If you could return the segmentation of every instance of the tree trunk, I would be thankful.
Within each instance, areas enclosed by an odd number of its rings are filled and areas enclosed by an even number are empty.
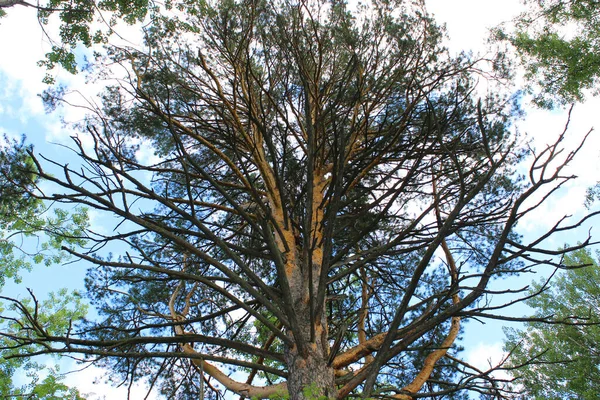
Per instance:
[[[301,335],[306,346],[304,353],[295,345],[285,349],[285,360],[288,367],[288,377],[287,384],[290,400],[316,400],[324,396],[328,399],[335,399],[337,394],[334,368],[329,364],[330,348],[328,338],[328,333],[326,313],[322,312],[320,318],[314,321],[310,312],[311,302],[307,283],[309,279],[306,275],[303,281],[292,281],[303,289],[299,290],[292,290],[296,300],[295,305],[296,314],[298,318],[299,332],[294,332],[294,335]],[[315,293],[317,284],[316,278],[313,283]],[[319,276],[315,272],[313,276]]]
[[[289,373],[287,382],[290,400],[306,400],[310,399],[315,400],[321,396],[325,396],[329,399],[333,399],[337,396],[334,380],[335,376],[333,367],[327,365],[328,361],[327,355],[322,352],[323,346],[313,344],[309,344],[308,353],[306,357],[298,353],[296,348],[288,349],[285,353],[285,357]]]

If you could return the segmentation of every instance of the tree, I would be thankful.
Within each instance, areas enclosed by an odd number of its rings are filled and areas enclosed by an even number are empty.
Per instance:
[[[598,2],[591,0],[529,0],[524,2],[531,7],[516,19],[514,32],[507,31],[502,28],[495,31],[496,38],[510,42],[516,49],[526,70],[526,77],[530,84],[529,90],[535,94],[535,102],[544,107],[552,107],[583,100],[585,91],[591,89],[593,94],[597,94],[600,74],[600,28]]]
[[[26,151],[32,148],[24,146],[24,138],[20,141],[13,141],[11,146],[7,145],[0,154],[0,167],[3,177],[10,177],[10,180],[0,179],[0,300],[7,299],[2,294],[2,290],[8,279],[20,283],[20,272],[33,270],[32,259],[39,264],[49,265],[63,261],[66,255],[52,251],[64,243],[78,244],[77,236],[87,220],[84,213],[67,214],[58,209],[53,217],[45,217],[48,213],[42,201],[28,195],[28,191],[38,183],[35,174],[22,172],[34,168],[33,161]],[[57,367],[50,368],[32,361],[27,356],[34,348],[14,348],[9,339],[0,336],[0,342],[3,348],[0,352],[0,397],[8,399],[34,398],[41,400],[83,400],[77,389],[68,387],[63,383]],[[86,308],[77,294],[69,294],[64,289],[52,294],[44,303],[44,312],[37,316],[39,321],[44,321],[46,328],[55,329],[59,326],[68,326],[71,320],[83,316]],[[24,249],[20,244],[24,239],[41,235],[44,231],[61,233],[53,236],[59,241],[45,241],[36,249],[32,251]],[[16,373],[28,376],[29,380],[23,379],[23,385],[15,384]],[[10,328],[11,323],[18,322],[8,318],[1,321],[0,326]],[[0,310],[6,315],[2,302],[0,302]],[[5,136],[5,143],[12,143]],[[11,327],[19,329],[18,324]]]
[[[550,286],[543,282],[535,285],[532,289],[533,293],[542,292],[526,302],[537,311],[534,313],[540,322],[528,322],[525,330],[508,329],[505,350],[512,351],[510,365],[515,368],[514,373],[518,383],[522,384],[525,398],[546,399],[595,399],[600,388],[600,372],[597,367],[599,362],[598,343],[600,336],[598,313],[599,306],[598,285],[600,274],[597,262],[589,250],[582,249],[565,256],[564,265],[567,269]],[[557,323],[551,324],[541,322],[550,316]]]
[[[540,264],[554,265],[548,255],[572,251],[540,249],[541,240],[579,225],[593,214],[571,224],[562,219],[538,240],[522,244],[515,225],[540,205],[531,198],[540,191],[542,200],[572,177],[562,171],[577,152],[560,148],[565,131],[552,146],[532,155],[532,165],[527,180],[516,175],[515,167],[526,155],[511,127],[512,102],[499,96],[475,98],[477,62],[466,57],[451,58],[440,44],[444,33],[427,14],[422,2],[378,1],[351,9],[343,1],[226,1],[178,3],[147,25],[144,49],[110,47],[106,68],[116,83],[102,94],[102,107],[91,110],[72,148],[83,165],[67,164],[31,153],[36,168],[23,170],[50,181],[57,190],[47,193],[29,189],[30,196],[60,203],[82,205],[117,220],[111,233],[88,231],[88,248],[65,245],[64,250],[92,265],[85,284],[101,318],[51,332],[38,320],[36,310],[13,298],[19,327],[1,333],[17,348],[37,347],[41,353],[83,354],[110,369],[123,383],[145,378],[167,398],[217,397],[226,390],[247,398],[286,395],[295,400],[319,396],[334,398],[385,396],[399,399],[442,396],[464,398],[464,389],[500,396],[504,391],[489,372],[477,370],[459,358],[456,343],[464,318],[502,318],[500,305],[491,306],[483,296],[503,294],[486,288],[492,279],[529,270]],[[148,144],[159,160],[150,161],[137,151]],[[114,65],[122,66],[125,75],[116,75]],[[505,293],[523,292],[510,287]]]

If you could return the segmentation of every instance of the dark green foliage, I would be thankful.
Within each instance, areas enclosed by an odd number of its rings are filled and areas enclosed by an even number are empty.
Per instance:
[[[23,210],[35,210],[40,202],[29,195],[23,187],[32,187],[36,182],[35,167],[33,161],[27,151],[31,151],[31,147],[26,146],[24,137],[19,141],[9,139],[5,134],[4,141],[7,144],[0,150],[0,176],[11,178],[0,180],[0,217],[5,225],[15,221],[19,214],[13,211],[23,208]]]

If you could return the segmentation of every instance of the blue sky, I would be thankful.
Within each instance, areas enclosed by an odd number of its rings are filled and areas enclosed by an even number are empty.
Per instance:
[[[38,95],[46,87],[41,82],[45,72],[35,64],[49,48],[48,42],[40,30],[34,10],[28,8],[17,7],[8,10],[8,16],[0,21],[0,132],[17,137],[24,133],[40,152],[52,157],[68,157],[68,153],[55,143],[68,143],[72,132],[62,124],[61,117],[73,123],[84,116],[80,110],[64,109],[58,114],[46,114]],[[476,51],[484,51],[483,42],[486,35],[486,28],[508,20],[519,10],[520,0],[493,1],[487,0],[428,0],[429,10],[446,23],[451,40],[449,44],[452,50],[472,49]],[[521,224],[521,233],[527,237],[533,237],[551,226],[564,214],[582,215],[582,206],[585,189],[600,179],[600,138],[594,133],[578,158],[571,167],[581,178],[576,183],[572,183],[546,203],[533,215]],[[472,322],[466,325],[465,340],[468,345],[464,356],[472,362],[484,367],[487,357],[500,357],[503,334],[501,329],[502,323],[494,322],[482,325]],[[25,276],[26,285],[40,295],[56,288],[66,286],[74,288],[81,288],[84,269],[83,265],[72,264],[48,269],[41,268]],[[519,122],[518,130],[529,135],[539,149],[551,141],[561,132],[566,121],[566,112],[558,110],[552,112],[528,109],[526,118]],[[600,127],[600,100],[592,99],[574,109],[570,130],[571,134],[565,142],[565,147],[573,146],[592,126]],[[100,372],[93,369],[68,376],[68,382],[78,385],[85,392],[93,391],[109,398],[125,398],[125,392],[99,385],[91,385],[92,376]],[[99,86],[86,83],[82,75],[74,76],[58,71],[56,78],[70,87],[90,96],[98,91]],[[554,249],[565,243],[574,243],[585,238],[589,228],[589,224],[570,236],[561,236],[545,244],[547,248]],[[498,287],[513,286],[524,286],[537,276],[524,276],[517,281],[505,280],[495,283]],[[520,308],[513,311],[516,315],[525,313],[526,309]],[[143,398],[146,392],[140,391],[139,396],[133,395],[134,399]],[[600,227],[594,233],[600,236]]]

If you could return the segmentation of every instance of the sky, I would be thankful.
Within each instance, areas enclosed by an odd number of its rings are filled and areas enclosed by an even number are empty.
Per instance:
[[[8,16],[0,21],[0,132],[16,138],[24,133],[41,153],[52,157],[63,156],[65,149],[56,143],[68,143],[70,131],[61,121],[75,122],[83,117],[80,110],[64,109],[58,114],[46,114],[39,96],[46,86],[41,82],[45,72],[37,63],[49,47],[31,8],[15,7],[8,10]],[[456,52],[467,49],[484,53],[488,28],[511,20],[521,9],[521,2],[517,0],[427,0],[428,10],[436,16],[437,20],[446,24],[450,40],[448,44],[451,50]],[[581,177],[576,183],[572,183],[546,203],[530,218],[521,225],[521,233],[531,237],[551,226],[564,214],[581,215],[585,189],[600,180],[600,138],[594,133],[571,168]],[[488,357],[497,360],[502,356],[502,322],[481,325],[471,322],[467,327],[463,343],[467,349],[464,355],[473,364],[486,367]],[[539,148],[553,141],[562,131],[567,119],[565,110],[545,111],[532,108],[525,104],[526,116],[518,122],[517,129],[533,140],[533,144]],[[44,269],[37,269],[34,275],[24,275],[26,285],[42,295],[55,286],[80,287],[85,270],[77,265],[67,265]],[[600,127],[600,100],[591,98],[584,104],[575,106],[569,130],[571,134],[565,142],[565,146],[572,146],[593,127]],[[96,393],[89,398],[126,398],[126,389],[91,383],[101,371],[92,368],[67,376],[67,383],[79,387],[83,393]],[[101,87],[86,81],[83,75],[73,76],[65,72],[58,72],[57,79],[83,93],[97,93]],[[589,226],[585,226],[573,236],[559,238],[546,244],[547,248],[554,249],[565,243],[574,243],[585,238]],[[496,284],[500,287],[508,285],[527,285],[535,276],[526,276],[517,282],[505,280]],[[138,399],[145,397],[145,391],[138,389],[131,398]],[[528,312],[525,307],[513,312],[524,314]]]

